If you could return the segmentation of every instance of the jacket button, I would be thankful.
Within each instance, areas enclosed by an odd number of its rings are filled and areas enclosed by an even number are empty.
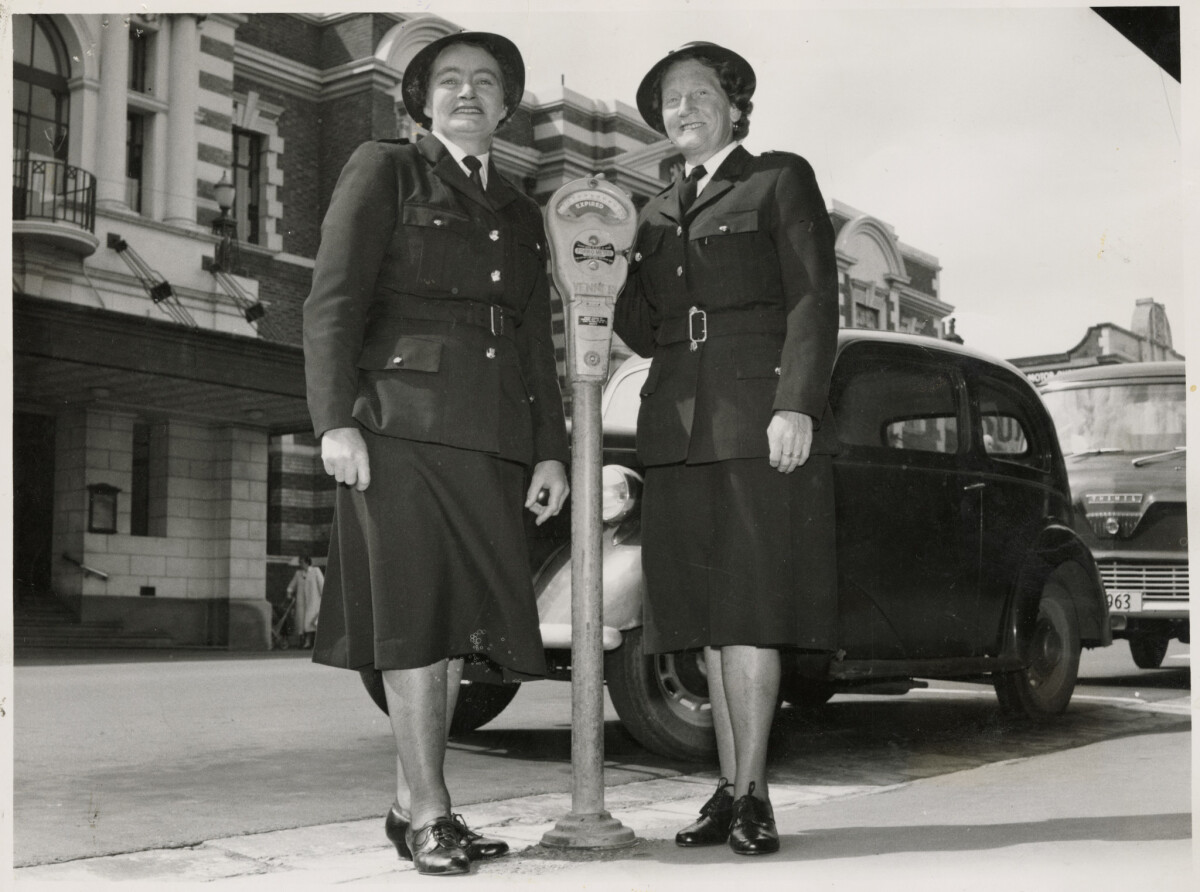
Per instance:
[[[498,230],[492,230],[489,234],[489,238],[494,242],[498,241],[500,237],[500,234]]]
[[[459,289],[457,287],[453,287],[450,289],[451,293],[456,295],[459,293]]]
[[[444,225],[444,220],[441,218],[434,218],[433,222],[435,226],[440,227]]]
[[[676,232],[677,236],[681,236],[682,234],[682,226],[677,226]]]
[[[489,359],[494,359],[496,355],[496,351],[494,347],[489,347],[486,351],[486,357]]]
[[[395,365],[403,365],[403,356],[398,355],[392,358],[392,363]]]
[[[720,225],[718,228],[720,232],[724,233],[728,232],[729,228],[727,225]]]
[[[683,267],[678,265],[677,270],[677,277],[681,277],[683,274]]]
[[[781,375],[781,367],[776,367],[774,370],[774,374],[777,376]]]
[[[640,262],[642,259],[642,254],[639,252],[635,252],[634,257],[635,262]]]
[[[492,282],[496,283],[501,280],[501,272],[498,270],[496,270],[491,272],[491,278]]]

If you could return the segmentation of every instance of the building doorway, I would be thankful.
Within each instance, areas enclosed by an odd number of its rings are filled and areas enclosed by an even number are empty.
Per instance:
[[[52,582],[54,490],[55,420],[53,416],[16,412],[14,416],[13,436],[14,524],[14,606],[53,599]]]

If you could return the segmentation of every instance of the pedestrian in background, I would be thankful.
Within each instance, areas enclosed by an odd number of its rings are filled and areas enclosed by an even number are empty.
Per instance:
[[[313,565],[311,557],[304,555],[299,560],[300,565],[287,588],[287,595],[296,597],[293,607],[293,619],[295,627],[302,636],[301,648],[308,649],[313,647],[324,583],[324,576],[320,568]]]
[[[756,157],[739,145],[747,133],[757,77],[745,58],[716,44],[695,42],[670,53],[651,68],[637,89],[637,107],[648,124],[671,139],[685,159],[682,175],[643,207],[626,289],[617,301],[615,331],[640,355],[654,357],[642,393],[637,429],[638,456],[646,468],[642,522],[646,598],[645,649],[658,654],[703,646],[722,778],[699,820],[676,835],[681,847],[728,843],[734,852],[747,855],[775,852],[779,846],[766,777],[767,741],[778,700],[782,648],[830,653],[836,644],[836,576],[831,455],[837,442],[827,401],[838,327],[837,269],[833,230],[811,166],[800,156],[774,151]]]
[[[546,239],[540,208],[501,176],[490,159],[493,133],[519,107],[526,75],[521,54],[509,40],[496,34],[463,32],[438,39],[417,53],[405,70],[402,91],[408,113],[431,134],[410,145],[386,140],[364,143],[346,163],[331,199],[303,315],[308,402],[326,471],[339,481],[314,661],[346,669],[380,669],[397,750],[396,799],[384,822],[389,840],[424,874],[466,874],[473,859],[502,854],[508,845],[478,836],[453,812],[443,770],[446,740],[466,657],[483,662],[508,679],[544,676],[545,665],[524,529],[523,505],[543,522],[559,512],[567,496],[567,439],[552,339]]]

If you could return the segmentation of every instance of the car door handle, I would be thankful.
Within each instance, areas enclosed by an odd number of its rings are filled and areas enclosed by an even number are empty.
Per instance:
[[[964,486],[962,491],[969,491],[978,490],[986,488],[987,484],[984,482],[976,482],[978,483],[969,484]]]

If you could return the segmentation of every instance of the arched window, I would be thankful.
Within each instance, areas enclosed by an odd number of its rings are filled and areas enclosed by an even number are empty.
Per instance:
[[[44,16],[13,15],[14,157],[20,158],[32,155],[67,160],[68,154],[69,110],[70,99],[68,84],[70,65],[64,42],[52,22]]]

